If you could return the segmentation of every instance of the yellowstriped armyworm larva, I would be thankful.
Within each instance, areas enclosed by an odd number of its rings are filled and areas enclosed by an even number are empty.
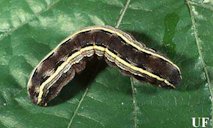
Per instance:
[[[117,66],[120,70],[128,75],[132,76],[137,79],[142,81],[146,81],[152,84],[162,87],[168,87],[175,88],[181,79],[181,75],[180,70],[177,65],[176,65],[168,59],[149,48],[145,47],[145,45],[141,43],[136,41],[132,36],[118,29],[108,26],[92,26],[81,30],[73,34],[60,43],[57,47],[53,50],[36,66],[31,75],[28,82],[28,92],[31,99],[33,103],[43,106],[46,106],[49,101],[56,97],[61,90],[67,83],[73,79],[76,73],[80,73],[84,69],[87,62],[87,59],[95,55],[104,58],[106,62]]]

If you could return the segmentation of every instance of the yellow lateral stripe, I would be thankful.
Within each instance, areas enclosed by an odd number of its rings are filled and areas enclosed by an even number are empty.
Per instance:
[[[39,104],[41,102],[44,88],[47,84],[60,73],[68,63],[76,57],[80,55],[83,52],[90,50],[95,50],[95,49],[105,52],[114,58],[119,62],[123,64],[128,67],[129,67],[134,70],[143,73],[141,74],[145,74],[160,81],[162,81],[166,83],[168,85],[173,87],[174,89],[175,87],[175,86],[169,82],[167,80],[160,77],[147,71],[132,65],[122,59],[115,54],[110,51],[106,48],[100,46],[94,45],[95,46],[90,46],[83,48],[76,52],[71,55],[64,63],[60,65],[54,73],[40,86],[38,99],[37,104]]]
[[[118,56],[107,49],[104,51],[106,52],[118,61],[128,67],[129,67],[134,70],[143,73],[141,74],[145,74],[160,81],[162,81],[166,83],[168,85],[173,87],[174,89],[175,87],[175,86],[169,82],[167,80],[160,77],[154,74],[142,69],[130,64],[119,57]]]
[[[63,62],[52,75],[43,83],[42,84],[41,86],[40,86],[38,99],[37,104],[39,104],[41,102],[42,98],[43,90],[47,83],[49,83],[55,76],[56,78],[56,75],[60,73],[64,68],[71,60],[79,55],[83,52],[88,50],[92,50],[93,48],[93,46],[89,46],[91,47],[86,47],[81,49],[77,52],[73,53],[65,62],[64,60],[64,64]]]
[[[60,45],[67,41],[69,39],[71,39],[78,34],[86,31],[95,30],[103,30],[111,33],[116,34],[119,36],[129,44],[141,51],[152,55],[160,58],[165,60],[171,64],[178,69],[179,73],[180,71],[179,67],[172,62],[166,58],[160,55],[144,49],[139,46],[133,42],[133,39],[132,41],[130,40],[122,34],[123,32],[119,30],[109,26],[103,27],[105,26],[91,26],[93,27],[88,27],[77,32],[69,36],[59,43],[55,49],[54,49],[40,61],[40,63],[36,66],[31,74],[30,79],[32,78],[34,72],[39,65],[49,56],[60,47]],[[32,81],[28,81],[28,85],[30,85],[31,85],[30,82]],[[28,90],[30,87],[28,86]]]
[[[173,62],[166,58],[158,54],[152,52],[148,50],[142,48],[136,44],[132,41],[126,38],[122,33],[123,32],[124,34],[124,32],[116,29],[108,26],[107,27],[97,26],[92,26],[94,27],[89,27],[75,33],[71,35],[71,36],[64,40],[65,42],[68,38],[69,39],[82,32],[88,31],[91,30],[100,30],[98,29],[102,30],[115,34],[122,38],[126,43],[134,47],[139,50],[148,54],[151,54],[152,55],[160,58],[167,61],[168,62],[178,69],[179,73],[180,71],[180,70],[178,66],[173,63]]]
[[[108,29],[102,28],[106,31],[110,31],[108,32],[114,33],[118,35],[125,40],[125,42],[131,45],[137,49],[148,54],[151,54],[152,55],[160,58],[167,61],[168,62],[178,69],[179,73],[180,71],[179,67],[172,62],[166,58],[158,54],[152,52],[148,50],[142,48],[136,44],[132,41],[128,40],[127,38],[117,31],[113,31],[110,29]]]
[[[124,32],[109,26],[103,27],[105,26],[91,26],[93,27],[88,27],[77,32],[71,35],[66,38],[60,43],[58,45],[54,50],[51,50],[53,51],[49,53],[43,60],[45,60],[48,56],[52,54],[52,52],[56,51],[60,45],[67,41],[69,39],[71,39],[75,36],[83,32],[93,30],[103,30],[111,33],[116,34],[124,40],[125,42],[139,50],[148,54],[150,54],[154,56],[158,57],[168,62],[178,69],[179,73],[180,71],[180,70],[178,66],[173,63],[173,62],[166,58],[156,53],[154,53],[148,50],[142,48],[133,42],[133,39],[132,41],[125,37],[122,33],[123,32],[124,34]]]

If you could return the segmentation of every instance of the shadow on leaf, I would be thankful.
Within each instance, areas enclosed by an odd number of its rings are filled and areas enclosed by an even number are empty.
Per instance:
[[[65,102],[74,97],[79,93],[85,91],[85,89],[89,87],[92,82],[93,82],[97,75],[105,69],[107,65],[106,64],[103,59],[99,60],[96,56],[92,58],[89,58],[89,61],[87,61],[86,69],[79,74],[76,74],[75,78],[67,85],[65,86],[57,97],[50,102],[48,106],[52,106],[60,104]]]

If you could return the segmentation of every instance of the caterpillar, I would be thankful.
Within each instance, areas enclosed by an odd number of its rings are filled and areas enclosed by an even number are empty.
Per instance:
[[[131,35],[110,26],[91,26],[78,31],[65,39],[53,50],[34,68],[29,79],[27,87],[29,96],[33,103],[42,106],[46,106],[48,102],[57,96],[61,90],[67,83],[73,79],[75,75],[81,72],[86,67],[87,59],[95,55],[104,59],[108,63],[113,64],[117,67],[122,71],[131,76],[141,81],[145,81],[157,86],[175,88],[181,80],[181,73],[179,68],[171,61],[165,57],[158,53],[152,49],[148,48],[143,44],[137,41]]]

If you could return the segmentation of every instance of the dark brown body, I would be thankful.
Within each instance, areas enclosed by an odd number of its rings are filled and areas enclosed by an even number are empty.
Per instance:
[[[124,70],[127,74],[132,76],[140,80],[143,80],[158,86],[169,87],[174,87],[180,82],[181,78],[179,68],[166,58],[158,54],[152,50],[147,48],[140,44],[135,40],[131,37],[125,33],[119,30],[109,27],[98,27],[95,29],[87,29],[83,30],[78,33],[73,35],[69,38],[61,43],[57,48],[40,63],[34,71],[29,81],[28,88],[30,96],[33,102],[37,104],[44,105],[58,94],[64,85],[74,78],[76,71],[77,73],[85,68],[86,63],[85,58],[90,57],[95,54],[102,57],[107,61],[116,65],[119,69]],[[41,101],[38,104],[38,97],[41,90],[40,86],[49,78],[49,81],[43,88]],[[58,74],[55,73],[62,64],[66,65]],[[145,73],[138,70],[132,70],[137,68],[145,71]],[[73,55],[79,53],[75,58],[70,57]],[[55,77],[50,78],[53,73]],[[131,66],[125,65],[127,62]],[[132,44],[128,43],[127,40],[129,40]],[[84,48],[85,50],[79,51]],[[139,47],[135,47],[136,44]],[[91,47],[95,47],[92,50]],[[168,85],[169,82],[172,85]],[[90,50],[86,50],[87,48]],[[68,62],[68,58],[70,59]],[[67,71],[65,70],[67,67]]]

